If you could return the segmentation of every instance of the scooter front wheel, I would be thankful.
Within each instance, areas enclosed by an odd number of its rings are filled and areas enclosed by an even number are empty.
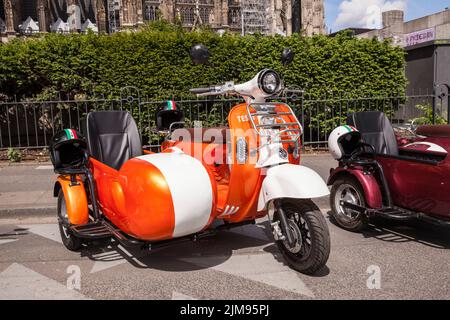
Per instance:
[[[310,200],[303,200],[283,199],[281,205],[287,219],[288,224],[295,241],[295,245],[290,245],[286,239],[276,241],[278,247],[289,266],[297,271],[306,274],[314,274],[326,265],[330,252],[330,239],[329,230],[326,221],[319,208]],[[279,214],[276,210],[273,223],[277,223],[280,219]]]
[[[68,227],[70,223],[68,217],[67,208],[65,198],[62,190],[60,190],[58,195],[57,210],[59,226],[60,233],[62,241],[64,245],[68,250],[73,251],[78,251],[82,246],[82,240],[73,234]]]

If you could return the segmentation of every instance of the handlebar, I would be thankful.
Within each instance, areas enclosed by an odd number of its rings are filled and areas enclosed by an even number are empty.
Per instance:
[[[206,88],[196,88],[190,89],[190,92],[194,94],[200,94],[209,93],[213,91],[215,91],[215,87],[210,87]]]
[[[190,89],[190,92],[197,95],[198,96],[210,96],[221,95],[229,93],[234,91],[234,83],[232,82],[228,82],[222,85],[214,86],[207,88],[196,88]]]

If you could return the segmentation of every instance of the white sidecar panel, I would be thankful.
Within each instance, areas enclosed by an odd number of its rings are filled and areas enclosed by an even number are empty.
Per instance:
[[[170,190],[174,209],[175,223],[173,237],[180,237],[196,233],[204,229],[207,225],[212,214],[213,198],[213,191],[210,178],[205,168],[200,161],[190,156],[183,153],[175,152],[177,153],[164,153],[145,155],[137,158],[148,162],[159,169],[166,180]]]

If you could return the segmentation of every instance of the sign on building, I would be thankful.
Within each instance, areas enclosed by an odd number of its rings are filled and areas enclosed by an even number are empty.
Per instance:
[[[431,28],[419,31],[408,34],[405,35],[405,40],[406,46],[410,46],[430,41],[435,40],[435,28]]]

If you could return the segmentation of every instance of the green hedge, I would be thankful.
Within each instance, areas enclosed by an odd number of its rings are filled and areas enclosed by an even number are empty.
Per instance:
[[[218,84],[228,80],[245,81],[253,77],[260,69],[269,67],[284,73],[286,84],[303,88],[313,97],[320,97],[331,92],[335,95],[345,92],[346,96],[387,95],[400,95],[404,93],[406,81],[404,73],[404,53],[402,49],[393,47],[387,42],[379,42],[375,40],[358,40],[344,33],[334,38],[323,36],[307,38],[296,35],[289,37],[276,36],[270,37],[258,35],[241,36],[227,33],[222,36],[211,31],[185,32],[180,28],[163,23],[155,23],[139,32],[117,33],[112,35],[78,34],[64,35],[50,34],[34,38],[17,39],[5,45],[0,45],[0,99],[8,99],[16,95],[18,99],[33,97],[40,99],[66,98],[72,99],[78,96],[95,97],[102,95],[109,97],[118,97],[120,87],[131,85],[140,88],[143,94],[151,99],[185,99],[190,97],[188,90],[193,87]],[[202,43],[211,49],[212,56],[209,64],[205,66],[195,66],[191,63],[188,52],[192,45]],[[291,47],[296,53],[294,64],[286,68],[280,64],[280,55],[284,47]]]

